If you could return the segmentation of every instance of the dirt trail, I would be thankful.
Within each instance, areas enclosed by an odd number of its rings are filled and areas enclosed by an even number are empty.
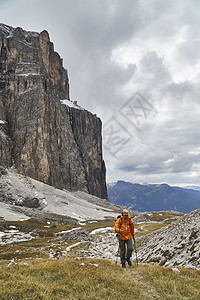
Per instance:
[[[144,276],[143,273],[142,267],[140,265],[136,266],[134,263],[133,267],[129,268],[126,268],[125,272],[130,274],[130,275],[136,283],[140,288],[142,293],[143,293],[144,300],[162,300],[161,296],[158,293],[155,289],[154,286],[152,286]]]

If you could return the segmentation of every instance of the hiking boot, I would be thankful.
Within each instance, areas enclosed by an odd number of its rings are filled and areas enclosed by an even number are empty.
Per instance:
[[[127,260],[129,266],[132,266],[132,261],[131,263],[130,258],[125,259]]]
[[[122,263],[122,268],[126,268],[126,267],[125,263]]]

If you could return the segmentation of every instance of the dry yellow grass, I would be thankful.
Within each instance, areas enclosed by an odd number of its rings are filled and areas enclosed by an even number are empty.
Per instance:
[[[196,300],[200,299],[200,293],[199,289],[200,279],[200,272],[192,270],[187,270],[181,269],[181,273],[177,274],[172,272],[171,269],[158,266],[144,265],[134,266],[123,270],[121,266],[111,262],[103,260],[88,259],[78,260],[74,258],[64,258],[59,260],[31,260],[27,261],[29,266],[23,265],[24,261],[9,267],[5,263],[1,264],[0,275],[0,299],[4,300],[35,299],[43,299],[47,300],[60,299],[79,299],[83,300],[90,299],[135,299],[140,300],[149,299],[177,300],[181,299]],[[97,263],[99,267],[92,265]]]
[[[83,258],[78,261],[73,255],[73,250],[70,257],[57,260],[49,260],[47,254],[40,249],[57,244],[55,233],[76,226],[58,225],[56,228],[50,228],[43,232],[38,239],[33,240],[0,247],[0,259],[10,259],[18,256],[17,265],[12,265],[8,268],[8,261],[0,261],[0,300],[42,299],[46,300],[63,299],[69,300],[76,299],[87,300],[104,299],[111,300],[127,298],[129,299],[146,300],[156,299],[163,300],[200,300],[200,271],[181,269],[179,274],[174,273],[170,268],[165,268],[160,266],[144,265],[134,266],[130,268],[122,269],[120,264],[116,264],[106,260],[100,260]],[[145,234],[167,225],[168,221],[165,223],[147,223],[139,224],[138,227],[144,226],[140,234]],[[104,220],[106,221],[95,223],[89,223],[84,226],[88,231],[101,227],[114,226],[114,220]],[[165,214],[161,216],[156,213],[153,218],[165,220],[166,216],[173,219],[173,215]],[[37,227],[42,230],[46,228],[41,224],[28,223],[29,228]],[[99,267],[92,265],[97,263]],[[23,264],[28,262],[28,266]]]

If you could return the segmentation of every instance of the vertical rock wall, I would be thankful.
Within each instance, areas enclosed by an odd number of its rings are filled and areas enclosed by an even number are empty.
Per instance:
[[[20,173],[49,184],[59,188],[64,188],[72,190],[83,190],[100,197],[107,197],[105,181],[105,167],[102,159],[101,142],[101,121],[93,115],[87,111],[67,108],[60,100],[69,98],[69,84],[67,71],[62,67],[62,59],[54,50],[54,46],[50,41],[48,33],[44,31],[40,33],[27,32],[20,28],[13,28],[0,23],[0,140],[0,165],[7,167],[14,163]]]
[[[68,112],[75,140],[79,149],[83,164],[86,174],[86,179],[88,183],[88,187],[89,193],[98,196],[99,194],[103,198],[107,198],[107,193],[105,179],[105,165],[103,160],[102,162],[102,139],[101,134],[102,125],[101,120],[86,110],[82,111],[80,109],[70,108],[69,107]]]

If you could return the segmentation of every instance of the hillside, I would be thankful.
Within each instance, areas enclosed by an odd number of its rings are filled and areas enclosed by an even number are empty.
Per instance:
[[[3,299],[41,299],[45,300],[62,299],[67,299],[72,300],[79,299],[90,300],[115,299],[119,300],[123,297],[128,299],[137,300],[183,300],[198,300],[200,296],[199,287],[200,276],[198,271],[192,270],[180,270],[180,274],[174,272],[170,269],[157,266],[143,265],[123,271],[120,266],[113,263],[102,260],[90,259],[84,258],[81,260],[74,258],[67,258],[63,259],[47,261],[46,260],[34,261],[28,260],[19,262],[21,264],[8,266],[6,265],[1,265],[0,272],[0,293]]]
[[[179,218],[179,219],[168,226],[157,231],[147,235],[139,240],[139,253],[138,257],[141,261],[153,263],[166,266],[174,266],[172,265],[183,266],[189,268],[196,268],[200,271],[200,208],[186,215]]]
[[[127,182],[121,181],[117,181],[117,183],[110,185],[108,183],[108,198],[110,202],[119,205],[128,207],[130,209],[137,211],[145,211],[152,212],[150,211],[172,210],[181,212],[186,213],[190,212],[200,207],[200,193],[199,191],[170,186],[166,184],[150,184],[148,185],[134,184]]]
[[[5,221],[20,221],[36,218],[39,222],[50,221],[51,223],[63,220],[64,224],[69,222],[69,218],[73,221],[72,224],[78,224],[79,221],[98,219],[102,219],[105,217],[115,217],[120,210],[120,208],[110,203],[106,199],[102,199],[84,192],[82,191],[71,192],[66,190],[61,190],[33,179],[29,177],[18,174],[17,170],[13,168],[7,169],[0,168],[0,220]]]
[[[199,298],[199,271],[200,267],[199,254],[199,210],[187,215],[176,212],[133,213],[136,230],[137,254],[139,262],[137,267],[135,250],[133,254],[133,267],[122,270],[118,255],[118,241],[113,230],[115,220],[121,209],[105,200],[96,197],[83,192],[72,192],[61,190],[24,176],[18,174],[16,170],[14,168],[5,170],[1,169],[0,209],[1,213],[0,224],[0,294],[3,299],[92,299],[121,299],[121,293],[132,299],[168,299],[172,300],[183,299],[190,300]],[[165,266],[151,266],[146,263],[151,263]],[[181,265],[191,269],[182,269]]]
[[[30,240],[22,241],[13,241],[9,244],[9,240],[4,237],[4,244],[0,248],[0,294],[3,299],[97,299],[121,299],[122,295],[134,300],[152,299],[175,300],[179,299],[194,300],[199,299],[200,295],[199,287],[200,275],[197,264],[192,261],[195,270],[182,268],[172,263],[165,267],[146,264],[141,255],[145,253],[151,255],[152,248],[143,248],[141,240],[146,240],[155,236],[169,225],[169,234],[175,234],[170,228],[174,228],[173,221],[177,227],[182,225],[184,218],[191,221],[196,218],[193,214],[184,216],[174,213],[161,212],[157,213],[140,213],[134,218],[137,231],[136,235],[139,264],[134,263],[131,268],[122,269],[117,257],[118,241],[113,231],[114,219],[96,220],[89,220],[75,224],[67,225],[57,218],[56,224],[44,219],[39,222],[32,218],[25,221],[0,222],[1,230],[12,231],[13,236],[17,234],[16,232],[20,225],[23,232],[33,230],[36,236]],[[195,235],[186,242],[184,250],[192,248],[194,253],[197,249],[193,244]],[[186,261],[188,256],[180,255],[182,262]],[[166,242],[163,238],[163,246]],[[135,252],[132,259],[135,260]],[[159,254],[158,259],[162,260]],[[157,231],[161,227],[165,228]]]

